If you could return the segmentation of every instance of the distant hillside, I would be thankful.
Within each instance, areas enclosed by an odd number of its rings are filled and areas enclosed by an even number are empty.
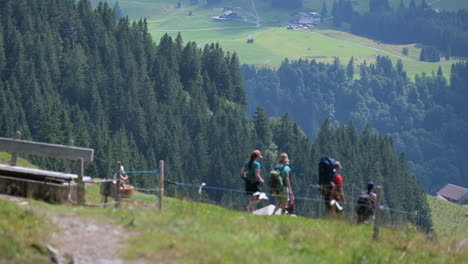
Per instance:
[[[180,31],[185,41],[196,41],[200,45],[206,43],[219,42],[225,50],[238,53],[241,64],[252,64],[276,67],[285,59],[314,58],[320,61],[329,62],[338,57],[347,62],[352,55],[360,64],[364,61],[373,62],[377,55],[389,55],[395,62],[400,56],[410,77],[416,74],[435,72],[440,65],[445,73],[449,72],[451,63],[458,61],[454,59],[437,63],[420,62],[419,57],[422,47],[414,44],[406,45],[393,45],[377,42],[340,31],[330,30],[313,30],[313,35],[307,30],[291,32],[285,28],[292,13],[303,9],[294,9],[272,8],[268,2],[256,0],[256,10],[265,27],[256,27],[257,19],[254,15],[250,0],[225,1],[217,5],[206,6],[204,1],[199,1],[199,5],[191,5],[189,0],[181,1],[181,8],[176,8],[176,1],[163,0],[147,1],[136,1],[121,0],[119,4],[124,13],[133,19],[147,18],[149,29],[154,39],[158,40],[166,33],[175,38]],[[242,8],[240,12],[245,20],[237,20],[217,22],[211,18],[221,14],[225,6]],[[306,1],[302,2],[306,10],[321,11],[322,1]],[[333,1],[327,1],[328,7],[328,16],[331,16]],[[331,20],[327,20],[327,24],[318,28],[330,29]],[[254,38],[254,43],[249,44],[245,41],[250,37]],[[402,53],[404,48],[409,49],[407,56]],[[356,8],[364,6],[360,0]],[[108,1],[111,6],[116,2]],[[367,5],[363,11],[368,11]],[[93,0],[94,4],[99,1]]]
[[[21,130],[25,139],[66,145],[73,138],[76,146],[89,147],[95,149],[95,161],[86,164],[85,174],[101,178],[113,176],[116,160],[122,161],[127,170],[141,170],[156,169],[159,160],[165,160],[169,180],[198,185],[203,182],[212,186],[244,190],[244,183],[239,177],[239,171],[253,149],[261,149],[265,157],[262,161],[262,174],[266,177],[281,152],[287,152],[293,162],[293,183],[297,195],[308,196],[308,185],[317,183],[317,161],[323,156],[332,156],[350,165],[342,173],[350,172],[349,182],[361,187],[371,178],[385,187],[382,203],[394,208],[419,212],[423,217],[417,219],[411,216],[400,218],[393,217],[393,212],[386,215],[386,223],[408,221],[429,233],[432,225],[424,191],[414,175],[410,173],[406,158],[395,153],[390,138],[378,135],[369,126],[361,135],[352,124],[338,127],[327,121],[323,122],[323,136],[312,142],[287,114],[280,118],[268,118],[260,106],[251,120],[246,112],[247,100],[237,54],[224,52],[218,44],[207,44],[200,48],[193,42],[185,43],[180,35],[175,38],[165,35],[156,44],[150,35],[146,20],[131,21],[126,18],[118,20],[109,4],[101,3],[94,10],[88,0],[64,0],[55,5],[55,0],[35,0],[28,6],[25,1],[7,0],[5,9],[0,9],[0,103],[0,136],[12,137],[16,130]],[[212,191],[207,193],[209,199],[231,208],[245,208],[245,193]],[[32,157],[31,162],[43,168],[64,171],[63,161]],[[132,183],[138,187],[153,187],[157,181],[155,176],[147,174],[132,178]],[[169,194],[192,197],[198,195],[196,190],[167,189]],[[316,213],[322,204],[302,204],[304,215]],[[412,203],[405,202],[411,194]],[[348,139],[340,140],[343,132]],[[340,149],[347,145],[345,153]],[[328,118],[323,115],[320,122]],[[107,160],[111,162],[109,171]],[[19,9],[22,16],[16,15]]]
[[[437,235],[442,239],[453,239],[462,240],[468,238],[468,217],[465,216],[468,212],[468,206],[463,206],[439,199],[433,196],[428,195],[428,200],[431,210],[433,218],[434,225],[434,229]]]
[[[441,68],[436,75],[421,75],[413,81],[409,79],[400,62],[393,64],[389,58],[378,56],[376,63],[355,67],[354,60],[348,60],[346,68],[337,60],[329,65],[312,60],[284,61],[278,70],[248,66],[243,67],[244,81],[249,101],[248,109],[250,115],[254,114],[256,107],[261,104],[268,115],[280,116],[287,112],[311,138],[316,138],[319,134],[318,130],[324,116],[329,117],[335,125],[348,123],[351,119],[359,130],[364,129],[366,125],[370,124],[381,133],[391,136],[398,151],[405,151],[411,161],[412,170],[423,184],[427,192],[434,193],[449,182],[464,186],[468,186],[468,165],[465,161],[468,157],[468,141],[463,135],[468,133],[468,109],[462,98],[468,97],[467,84],[468,63],[459,63],[452,66],[450,82],[442,76]],[[361,77],[357,80],[353,78],[358,71]]]

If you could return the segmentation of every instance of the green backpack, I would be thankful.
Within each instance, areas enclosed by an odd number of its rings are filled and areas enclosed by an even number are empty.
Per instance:
[[[279,167],[274,167],[270,172],[270,177],[268,183],[269,187],[273,190],[277,190],[281,189],[284,185],[284,183],[281,175],[283,170],[285,167],[285,165],[281,166],[283,167],[277,168]]]

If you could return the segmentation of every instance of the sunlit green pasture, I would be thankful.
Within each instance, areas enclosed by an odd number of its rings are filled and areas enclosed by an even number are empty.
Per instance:
[[[438,63],[419,62],[421,47],[415,44],[405,45],[395,45],[382,43],[341,31],[324,29],[318,30],[286,30],[284,26],[287,22],[291,13],[296,10],[273,9],[264,1],[256,1],[257,12],[263,21],[264,27],[256,27],[254,15],[249,14],[252,10],[251,0],[227,0],[215,6],[207,6],[205,1],[199,1],[199,5],[191,6],[189,0],[182,0],[182,8],[176,8],[177,1],[169,0],[120,0],[119,4],[123,12],[131,18],[147,17],[150,31],[156,42],[166,33],[174,37],[180,32],[185,42],[194,41],[201,47],[206,44],[217,42],[226,50],[237,53],[242,63],[261,66],[276,67],[286,58],[293,59],[314,59],[324,62],[332,62],[337,56],[344,65],[353,57],[356,65],[365,62],[372,63],[378,55],[389,56],[395,64],[400,58],[411,79],[417,74],[437,72],[440,65],[445,76],[449,77],[451,64],[458,61],[453,59],[447,61],[443,58]],[[224,6],[243,8],[242,14],[247,21],[238,20],[217,22],[212,17],[221,14]],[[465,4],[452,0],[442,0],[432,3],[446,9],[463,8]],[[323,1],[304,0],[304,8],[308,10],[320,11]],[[359,11],[365,11],[368,7],[368,0],[356,1],[355,9]],[[332,8],[333,0],[325,0],[330,14]],[[397,7],[401,1],[391,0],[390,4]],[[254,43],[246,43],[248,37],[254,38]],[[403,48],[408,48],[408,56],[402,54]],[[404,0],[405,5],[409,5],[410,0]],[[108,1],[112,6],[116,1]]]
[[[393,229],[381,228],[379,242],[372,241],[373,225],[356,226],[345,221],[332,221],[285,216],[257,216],[212,205],[169,198],[165,198],[164,211],[160,212],[154,204],[154,199],[147,200],[137,199],[126,200],[119,208],[86,208],[67,205],[50,205],[33,201],[32,206],[50,214],[59,214],[65,212],[92,220],[119,225],[132,231],[133,235],[122,239],[128,246],[120,255],[127,260],[145,263],[263,263],[267,262],[278,263],[450,263],[458,263],[468,256],[467,248],[455,248],[456,241],[448,240],[431,241],[424,235],[411,228]],[[97,192],[96,188],[88,188],[88,192]]]
[[[242,63],[271,66],[279,65],[285,58],[294,59],[313,59],[324,62],[332,62],[337,56],[344,65],[354,56],[355,65],[365,62],[370,63],[375,61],[376,55],[389,56],[395,64],[401,58],[405,69],[412,79],[416,74],[437,72],[439,66],[441,66],[445,76],[449,76],[451,64],[458,60],[452,60],[446,61],[442,58],[441,62],[436,63],[422,62],[418,60],[421,49],[415,45],[393,45],[383,44],[347,33],[338,31],[326,30],[303,31],[289,30],[282,28],[241,28],[239,29],[231,29],[204,31],[180,32],[185,40],[194,40],[200,43],[218,42],[225,49],[238,54]],[[408,56],[403,55],[402,51],[405,46],[409,49]],[[254,43],[245,42],[249,36],[254,39]],[[174,37],[177,32],[170,32]],[[158,31],[160,35],[165,34]]]
[[[427,197],[432,213],[433,218],[434,228],[437,234],[440,238],[447,239],[455,239],[462,240],[468,238],[468,219],[465,215],[468,211],[466,206],[455,204],[451,202],[442,200],[437,198],[433,196],[428,195]]]
[[[48,218],[66,213],[70,217],[77,216],[83,221],[87,220],[122,226],[131,231],[131,235],[120,238],[128,246],[120,252],[121,257],[133,263],[253,263],[374,263],[462,263],[468,256],[468,247],[457,247],[459,241],[458,237],[439,235],[437,240],[431,239],[411,228],[381,228],[378,243],[373,240],[373,225],[357,225],[344,221],[285,216],[257,216],[216,206],[166,197],[164,201],[164,211],[159,211],[154,198],[139,199],[141,198],[124,199],[123,204],[117,208],[110,206],[106,208],[80,207],[71,204],[53,205],[37,201],[28,201],[27,206],[20,206],[21,202],[7,202],[0,200],[0,226],[4,236],[0,241],[0,263],[46,263],[47,255],[45,248],[53,228]],[[96,184],[86,187],[86,199],[90,202],[100,202],[99,188]],[[460,234],[460,230],[467,227],[459,226],[456,230]],[[439,212],[448,217],[444,210]]]

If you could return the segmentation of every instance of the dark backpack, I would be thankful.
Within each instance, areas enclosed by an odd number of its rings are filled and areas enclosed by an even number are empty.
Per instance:
[[[319,185],[333,185],[333,181],[336,174],[334,171],[335,165],[336,165],[336,161],[334,159],[326,157],[322,157],[324,158],[321,158],[318,165],[319,169]]]
[[[281,174],[285,167],[285,165],[281,166],[283,167],[274,167],[270,172],[270,177],[268,183],[269,187],[273,190],[277,190],[281,189],[284,185],[283,179]]]
[[[357,201],[356,209],[356,213],[359,215],[370,215],[372,212],[372,200],[369,192],[364,192],[362,193],[361,193]]]

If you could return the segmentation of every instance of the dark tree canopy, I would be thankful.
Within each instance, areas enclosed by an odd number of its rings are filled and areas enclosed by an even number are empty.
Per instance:
[[[242,189],[242,182],[239,177],[240,168],[252,149],[261,149],[265,154],[262,163],[264,176],[273,165],[281,152],[288,152],[293,163],[293,183],[297,195],[307,195],[309,185],[316,182],[317,161],[321,155],[332,155],[347,164],[345,174],[350,187],[353,183],[357,188],[347,189],[350,195],[362,188],[366,180],[373,179],[385,187],[384,205],[428,215],[425,197],[420,194],[421,187],[409,170],[406,158],[397,158],[390,138],[377,135],[369,126],[360,135],[354,125],[336,126],[336,120],[350,118],[339,111],[335,111],[334,101],[357,115],[382,114],[374,108],[378,103],[363,106],[349,99],[370,93],[366,85],[352,89],[340,84],[350,81],[338,60],[329,65],[301,61],[292,63],[285,61],[277,72],[247,68],[244,72],[248,89],[246,94],[237,55],[224,52],[218,44],[205,45],[201,50],[194,42],[184,43],[181,34],[175,38],[165,35],[156,44],[151,38],[146,20],[131,21],[126,17],[117,20],[116,10],[101,2],[94,10],[89,0],[3,0],[0,12],[0,136],[13,137],[16,130],[20,130],[26,139],[67,145],[70,139],[74,139],[75,146],[95,148],[95,161],[86,165],[86,174],[95,177],[112,177],[114,171],[107,172],[107,158],[113,164],[120,159],[128,170],[156,169],[159,160],[165,160],[167,179],[197,185],[202,182],[226,188]],[[208,191],[209,200],[231,208],[244,209],[245,196],[232,192]],[[255,116],[252,121],[247,114],[247,95],[255,94],[257,100],[264,100],[256,93],[263,88],[272,98],[265,98],[265,108],[255,106]],[[453,77],[452,84],[456,92],[464,91],[466,82],[465,65],[457,65],[452,71]],[[396,74],[391,64],[382,59],[379,65],[361,69],[373,76],[376,71],[404,78],[403,72]],[[63,171],[63,161],[40,158],[29,158],[39,167]],[[154,187],[156,183],[155,175],[141,175],[130,179],[136,187]],[[386,92],[387,81],[363,77],[362,82],[378,82],[382,90],[375,91],[376,98],[385,98],[394,94]],[[296,114],[315,95],[321,102],[312,104],[313,115],[297,118]],[[188,190],[174,187],[167,190],[169,195],[199,197],[195,189]],[[429,95],[422,89],[409,88],[411,106],[419,103],[418,99]],[[317,216],[314,209],[322,209],[322,203],[304,204],[302,215]],[[427,221],[417,222],[409,216],[405,218],[425,230],[431,230],[430,215]],[[319,135],[313,144],[294,119],[310,133]],[[281,118],[268,118],[273,108],[276,112],[290,111],[291,115],[280,113]],[[291,109],[273,107],[294,99]],[[434,109],[434,116],[439,116],[444,106],[439,104]],[[466,111],[463,102],[455,102],[452,107]],[[391,222],[398,218],[389,212],[385,220]],[[310,74],[303,74],[305,68],[310,69]],[[329,117],[333,120],[320,125]],[[437,97],[443,101],[449,97]]]

